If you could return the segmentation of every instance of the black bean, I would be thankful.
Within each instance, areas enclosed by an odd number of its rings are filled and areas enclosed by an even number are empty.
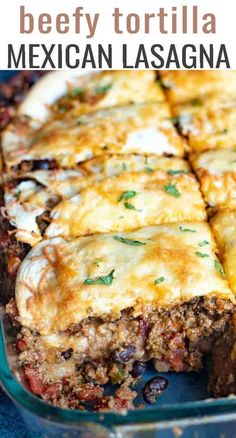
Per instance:
[[[113,358],[114,362],[119,363],[126,363],[130,361],[136,351],[136,347],[133,345],[129,345],[128,347],[121,351],[122,350],[114,350],[113,354]]]
[[[10,103],[11,103],[9,98],[5,97],[5,96],[0,94],[0,107],[6,107],[10,105]]]
[[[146,363],[141,361],[135,361],[133,365],[133,367],[130,373],[133,376],[131,377],[137,378],[141,376],[144,372],[146,369]]]
[[[40,336],[40,333],[36,331],[32,331],[32,335],[34,336],[38,336],[36,337]]]
[[[56,195],[52,195],[46,202],[46,205],[48,209],[52,209],[53,208],[61,201],[61,197]]]
[[[163,377],[158,376],[153,378],[146,382],[142,392],[143,392],[143,397],[146,403],[151,404],[155,404],[156,400],[160,395],[167,387],[168,385],[168,380]]]
[[[62,352],[61,355],[65,360],[67,360],[71,358],[73,351],[73,350],[74,349],[70,348],[67,350]]]
[[[34,161],[33,165],[33,169],[36,170],[52,170],[57,168],[58,167],[56,161],[54,160],[43,159],[41,160]]]
[[[49,212],[45,212],[40,215],[36,217],[36,222],[39,228],[41,233],[44,234],[45,231],[49,224],[49,220],[47,219],[49,216]]]

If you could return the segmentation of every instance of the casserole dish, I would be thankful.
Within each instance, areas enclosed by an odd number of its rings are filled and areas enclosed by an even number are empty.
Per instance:
[[[14,334],[7,318],[2,318],[0,342],[0,357],[1,383],[4,389],[14,402],[23,418],[32,436],[36,438],[54,437],[58,438],[99,437],[110,438],[121,437],[154,437],[168,438],[181,436],[185,438],[198,437],[230,437],[234,436],[236,420],[236,398],[207,399],[207,381],[205,373],[173,374],[168,377],[171,386],[175,388],[174,392],[166,393],[159,401],[158,406],[131,411],[125,415],[121,413],[100,413],[82,412],[58,408],[47,404],[33,395],[14,377],[15,359],[10,347]],[[150,377],[154,374],[148,370],[145,379]]]
[[[32,435],[37,437],[50,436],[136,436],[147,436],[147,430],[151,437],[158,431],[159,436],[174,436],[182,433],[186,436],[193,436],[194,424],[198,424],[197,431],[206,434],[206,426],[209,431],[209,422],[224,421],[234,422],[235,414],[235,399],[231,399],[229,403],[226,399],[202,401],[207,397],[205,372],[201,372],[197,374],[168,374],[171,390],[166,392],[158,401],[157,408],[150,407],[145,409],[139,408],[135,411],[115,413],[102,412],[98,413],[71,411],[46,404],[31,394],[18,383],[11,374],[10,369],[15,373],[19,380],[25,381],[17,369],[15,358],[11,347],[14,333],[6,316],[3,316],[3,332],[1,340],[1,351],[2,359],[1,363],[2,383],[9,395],[14,398],[17,404],[21,406],[22,414],[30,428]],[[153,376],[153,370],[148,369],[145,375],[145,381]],[[137,388],[141,404],[141,389],[143,382],[141,381]],[[2,287],[7,292],[7,284]],[[217,416],[220,410],[221,416]],[[7,361],[6,352],[8,356]]]

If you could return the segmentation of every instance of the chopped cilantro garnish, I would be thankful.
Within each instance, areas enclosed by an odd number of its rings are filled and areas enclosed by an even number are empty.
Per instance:
[[[167,173],[170,175],[175,176],[173,175],[178,175],[188,173],[187,171],[183,170],[175,170],[169,169]]]
[[[103,285],[110,286],[112,283],[114,279],[113,273],[114,275],[115,270],[113,270],[106,276],[101,276],[94,279],[91,279],[89,278],[84,281],[84,284],[89,285]]]
[[[137,209],[131,204],[127,202],[125,202],[124,205],[126,209],[135,210]]]
[[[209,242],[205,240],[204,240],[198,244],[200,245],[198,246],[202,247],[210,244],[209,243]]]
[[[148,166],[146,166],[145,169],[146,172],[151,173],[153,172],[153,169]]]
[[[180,225],[179,228],[181,232],[187,232],[196,233],[196,230],[189,228],[184,228],[184,227]]]
[[[198,98],[194,98],[193,100],[192,98],[191,104],[192,102],[192,106],[199,106],[203,105],[203,104],[202,100]]]
[[[134,191],[127,191],[125,192],[124,192],[119,196],[118,201],[119,203],[122,200],[127,200],[132,198],[138,193]]]
[[[163,186],[163,190],[170,195],[175,197],[177,198],[181,196],[181,194],[176,187],[175,184],[171,183],[170,183],[167,185]]]
[[[127,239],[117,235],[118,236],[113,236],[113,237],[115,240],[125,244],[136,246],[138,246],[145,245],[146,243],[138,241],[138,240]]]
[[[83,94],[83,90],[79,87],[77,87],[75,88],[69,92],[69,97],[75,97]]]
[[[112,88],[112,84],[111,83],[109,84],[103,85],[96,88],[95,90],[96,94],[102,94],[108,91]]]
[[[127,170],[127,166],[126,163],[123,162],[122,165],[122,170],[125,171]]]
[[[195,254],[200,257],[202,258],[209,257],[209,255],[205,253],[197,252]]]
[[[224,279],[226,278],[226,277],[223,266],[222,265],[219,261],[218,259],[215,259],[214,265],[216,270],[221,274]]]
[[[164,277],[160,277],[158,278],[154,281],[155,286],[156,285],[161,283],[166,279]]]
[[[173,116],[175,117],[171,117],[170,120],[173,124],[178,124],[179,122],[179,116]]]

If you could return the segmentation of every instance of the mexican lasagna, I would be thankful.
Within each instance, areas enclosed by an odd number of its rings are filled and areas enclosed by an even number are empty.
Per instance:
[[[156,370],[188,371],[201,369],[204,355],[210,350],[214,341],[225,329],[230,319],[235,299],[222,272],[216,267],[218,262],[215,252],[215,245],[208,225],[203,222],[181,222],[140,229],[134,232],[90,236],[67,240],[60,238],[45,240],[34,247],[21,264],[16,281],[16,304],[18,311],[17,320],[23,327],[18,337],[19,361],[23,368],[31,390],[46,399],[64,406],[82,402],[79,395],[82,388],[92,380],[94,384],[99,385],[109,382],[124,384],[127,378],[135,382],[135,370],[138,364],[154,359]],[[68,394],[68,386],[73,389]]]
[[[4,193],[1,209],[1,263],[6,271],[11,299],[5,308],[17,331],[15,346],[21,379],[30,390],[44,400],[64,408],[97,410],[112,409],[132,409],[135,405],[135,386],[145,370],[148,361],[152,362],[159,379],[159,372],[199,371],[210,356],[216,365],[210,388],[216,396],[228,393],[219,382],[218,363],[222,340],[230,338],[228,352],[234,342],[235,298],[236,290],[233,271],[235,263],[234,236],[235,213],[234,208],[235,115],[234,98],[235,72],[160,72],[159,78],[153,71],[111,71],[80,75],[76,73],[58,72],[47,75],[36,84],[16,112],[16,116],[3,131],[2,140],[3,172],[2,185]],[[148,384],[143,391],[144,400],[150,404],[160,393],[148,394]],[[223,82],[228,86],[223,100],[219,94]],[[107,394],[106,384],[117,386]],[[215,213],[209,224],[207,219]]]

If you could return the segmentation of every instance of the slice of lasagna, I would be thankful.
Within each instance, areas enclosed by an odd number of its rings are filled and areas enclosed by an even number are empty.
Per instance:
[[[230,287],[234,294],[236,294],[236,229],[236,210],[224,209],[226,210],[221,210],[212,218],[211,222],[211,226],[219,249],[219,257],[221,261],[227,277]]]
[[[50,116],[57,118],[63,118],[69,116],[82,114],[109,107],[125,105],[131,103],[154,102],[160,102],[165,100],[165,98],[161,84],[156,78],[156,73],[153,71],[98,71],[92,73],[72,71],[55,71],[48,74],[34,86],[21,105],[19,109],[20,114],[40,121],[44,121]]]
[[[233,149],[208,151],[198,154],[194,154],[191,158],[191,162],[200,182],[201,190],[208,205],[212,208],[227,207],[231,208],[236,207],[236,148],[231,148]]]
[[[109,381],[121,383],[135,375],[137,364],[155,358],[156,367],[180,371],[197,370],[202,367],[202,358],[211,347],[213,342],[224,330],[230,319],[235,299],[222,273],[216,266],[215,246],[208,224],[199,222],[181,222],[140,229],[135,232],[89,236],[70,240],[59,238],[44,241],[35,246],[23,261],[18,272],[16,286],[16,301],[19,314],[17,320],[22,324],[23,328],[18,338],[19,360],[32,391],[57,404],[71,407],[72,401],[79,403],[81,389],[88,382],[103,384]]]
[[[168,99],[172,105],[189,101],[193,104],[197,103],[200,99],[217,98],[221,100],[223,92],[225,98],[226,97],[231,98],[233,95],[235,98],[236,82],[236,71],[233,70],[229,71],[199,71],[195,70],[189,71],[174,71],[168,70],[168,71],[159,71],[162,83],[166,90]]]
[[[105,71],[94,74],[88,74],[82,77],[75,78],[68,85],[68,92],[51,107],[56,116],[60,117],[64,117],[65,113],[76,114],[94,111],[98,109],[133,103],[152,102],[161,102],[165,101],[164,93],[159,81],[158,82],[154,71],[124,71]]]
[[[159,171],[141,173],[125,173],[102,181],[81,190],[80,194],[57,205],[51,214],[51,223],[44,233],[48,237],[62,236],[67,237],[76,237],[94,233],[120,232],[127,230],[133,230],[145,226],[179,221],[206,220],[205,208],[198,184],[193,174],[180,172],[176,174]]]
[[[25,118],[11,125],[4,133],[2,146],[6,166],[9,171],[13,169],[20,171],[37,169],[41,160],[49,160],[49,168],[74,168],[79,163],[91,158],[101,156],[105,154],[125,154],[129,153],[146,154],[150,153],[159,155],[168,154],[179,156],[184,156],[184,141],[180,138],[171,121],[169,110],[166,103],[148,103],[131,105],[103,110],[73,118],[52,119],[38,129],[34,129],[33,122],[29,122]]]
[[[42,169],[24,173],[19,176],[18,180],[6,182],[5,187],[5,206],[6,214],[9,219],[12,226],[16,228],[16,235],[17,240],[33,245],[41,240],[43,232],[50,222],[50,213],[52,209],[64,199],[69,199],[80,192],[82,188],[89,186],[93,186],[95,183],[114,176],[122,174],[128,174],[132,172],[140,172],[150,174],[154,172],[160,172],[160,177],[166,177],[170,179],[176,175],[187,174],[190,172],[189,164],[185,161],[179,158],[160,157],[155,155],[144,156],[140,155],[127,155],[123,155],[103,156],[80,164],[77,169],[71,170],[46,170]],[[42,162],[42,168],[46,167],[47,163]]]
[[[230,149],[234,147],[236,142],[236,100],[205,99],[207,100],[199,100],[195,102],[188,102],[182,105],[178,105],[173,107],[174,120],[177,124],[183,136],[187,138],[191,150],[198,152],[211,149]]]

